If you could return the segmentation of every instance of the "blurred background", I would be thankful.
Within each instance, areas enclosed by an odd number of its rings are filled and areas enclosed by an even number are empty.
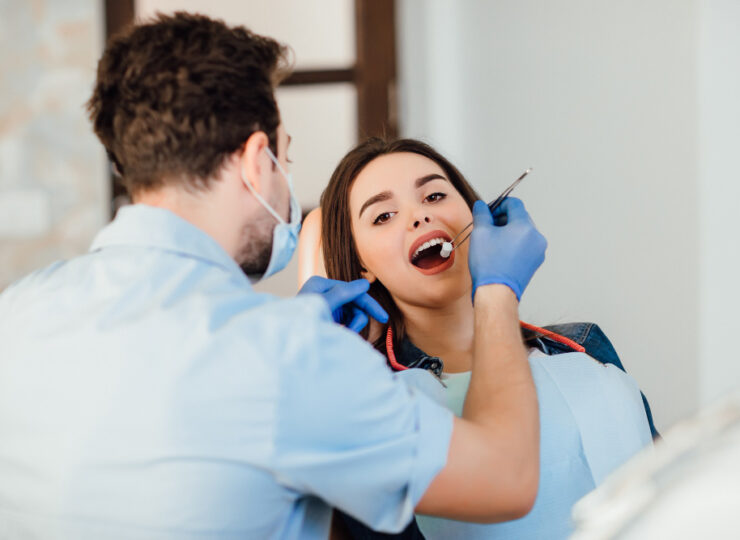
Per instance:
[[[265,0],[0,0],[0,290],[34,268],[85,252],[97,230],[109,221],[126,196],[113,182],[103,150],[92,133],[84,107],[92,88],[97,62],[107,36],[136,19],[177,10],[199,12],[273,36],[293,47],[296,72],[277,91],[284,122],[293,139],[290,154],[297,193],[305,212],[314,207],[337,161],[363,136],[381,134],[422,138],[450,158],[487,199],[494,197],[530,165],[536,170],[517,190],[549,242],[547,259],[522,300],[522,318],[537,325],[584,320],[597,322],[611,338],[627,368],[650,400],[658,428],[664,429],[740,385],[740,357],[733,347],[740,323],[737,310],[740,305],[740,176],[737,169],[740,141],[740,0]],[[296,260],[287,271],[259,285],[259,289],[286,296],[296,293]]]

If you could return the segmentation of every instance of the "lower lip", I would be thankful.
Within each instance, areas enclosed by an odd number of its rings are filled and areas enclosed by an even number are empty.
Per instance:
[[[432,268],[424,269],[412,264],[413,267],[421,273],[425,275],[432,275],[437,274],[444,271],[448,269],[453,265],[455,256],[455,251],[453,250],[448,258],[446,262]]]

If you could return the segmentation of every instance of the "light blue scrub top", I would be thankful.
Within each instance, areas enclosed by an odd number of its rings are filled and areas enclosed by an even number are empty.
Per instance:
[[[87,539],[327,538],[332,505],[382,531],[400,531],[408,522],[424,490],[446,462],[453,414],[393,376],[382,357],[358,336],[334,324],[324,300],[313,294],[285,300],[254,292],[240,268],[210,236],[166,210],[140,205],[122,208],[115,220],[98,235],[89,254],[40,270],[7,289],[0,298],[0,538]]]
[[[540,473],[538,494],[532,511],[522,519],[496,524],[467,523],[427,516],[417,516],[418,525],[428,540],[447,540],[451,539],[482,540],[500,539],[513,540],[558,540],[567,538],[574,531],[571,516],[572,507],[581,498],[603,482],[607,476],[652,441],[650,430],[639,390],[633,378],[615,366],[602,364],[585,354],[576,352],[549,356],[535,349],[528,357],[537,391],[540,417]],[[435,379],[425,371],[416,368],[417,376],[409,382],[447,406],[457,415],[461,415],[465,396],[470,382],[470,374],[451,374],[446,386],[429,384]]]

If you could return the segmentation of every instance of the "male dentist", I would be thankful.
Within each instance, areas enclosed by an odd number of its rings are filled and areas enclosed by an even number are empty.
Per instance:
[[[518,327],[518,297],[544,258],[545,242],[520,206],[508,208],[507,225],[498,227],[482,202],[475,209],[475,232],[470,246],[476,325],[492,330],[480,333],[464,418],[456,418],[394,377],[381,357],[353,331],[367,322],[364,312],[382,319],[381,311],[365,293],[368,283],[313,282],[311,291],[286,300],[254,292],[249,281],[281,270],[293,254],[300,217],[288,168],[288,139],[273,92],[284,71],[284,48],[275,41],[206,17],[179,13],[136,25],[110,41],[100,61],[89,111],[96,132],[134,201],[97,235],[88,254],[41,269],[7,288],[0,299],[0,538],[86,539],[327,538],[333,506],[380,531],[399,531],[416,511],[467,520],[494,521],[524,516],[536,497],[538,473],[538,419],[536,397]],[[344,304],[356,315],[350,322],[332,319]]]

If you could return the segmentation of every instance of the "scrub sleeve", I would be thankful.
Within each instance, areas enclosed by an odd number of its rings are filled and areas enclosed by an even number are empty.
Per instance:
[[[415,389],[401,382],[386,365],[385,359],[356,334],[332,323],[314,320],[306,322],[301,330],[304,340],[288,340],[279,376],[272,468],[278,482],[303,494],[312,494],[379,531],[398,532],[410,522],[416,505],[433,479],[445,465],[449,448],[453,419],[452,413]],[[314,336],[309,344],[305,336]]]

